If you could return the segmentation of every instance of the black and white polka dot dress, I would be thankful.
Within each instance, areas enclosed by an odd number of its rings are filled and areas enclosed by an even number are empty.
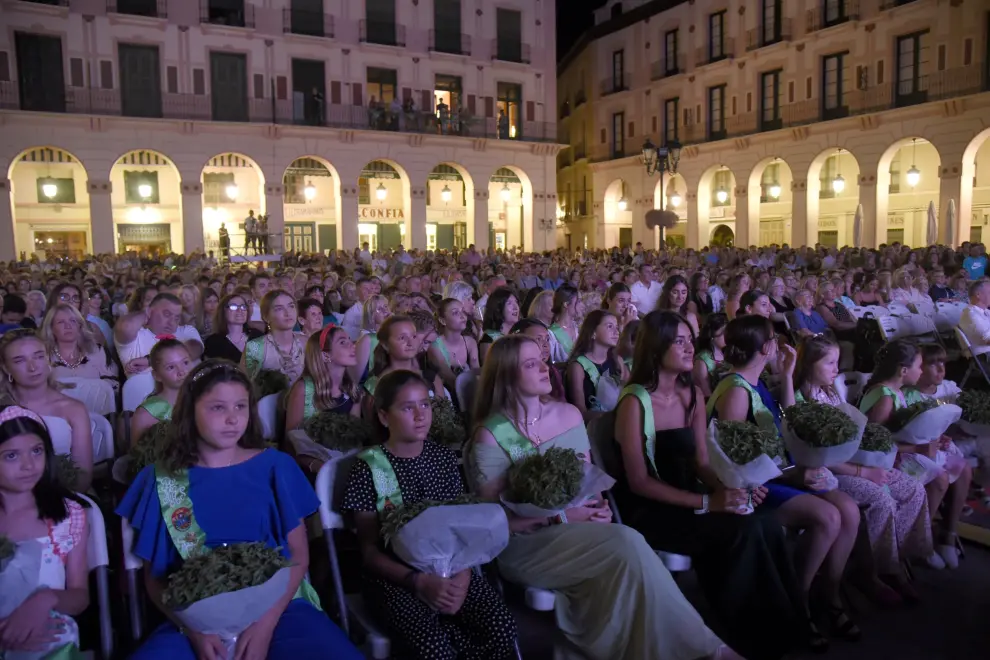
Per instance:
[[[408,590],[379,577],[366,574],[368,605],[379,610],[396,637],[393,641],[400,647],[399,657],[421,660],[500,660],[514,656],[514,644],[517,632],[514,620],[500,596],[482,576],[472,574],[467,596],[459,612],[452,616],[437,613]],[[449,449],[427,441],[422,452],[417,458],[403,458],[392,455],[383,445],[384,452],[395,472],[403,499],[406,504],[426,500],[450,500],[465,492],[455,453]],[[360,512],[376,511],[376,493],[370,469],[365,461],[357,460],[350,473],[343,504],[343,509]]]

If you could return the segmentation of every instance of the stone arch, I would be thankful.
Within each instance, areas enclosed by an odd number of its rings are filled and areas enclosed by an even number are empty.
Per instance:
[[[747,189],[747,200],[751,237],[751,242],[761,246],[765,245],[790,243],[792,239],[792,219],[793,197],[792,185],[794,178],[792,169],[784,158],[771,156],[760,160],[753,168],[748,178]]]
[[[109,180],[111,185],[112,237],[118,251],[133,250],[157,250],[185,252],[182,207],[181,176],[178,168],[169,156],[157,150],[140,148],[128,151],[115,158],[109,172]]]
[[[281,247],[285,251],[314,251],[335,250],[343,244],[341,219],[341,177],[335,166],[324,157],[307,153],[293,159],[286,167],[282,174],[282,227],[276,227],[270,221],[269,232],[275,242],[280,235],[284,243]]]
[[[475,212],[476,203],[475,184],[468,170],[461,164],[451,161],[442,161],[430,170],[426,180],[427,204],[426,228],[427,248],[431,245],[431,234],[435,237],[432,243],[437,249],[464,248],[471,244],[476,244],[476,232],[487,232],[487,227],[477,228]]]
[[[533,212],[533,184],[528,174],[518,166],[504,165],[496,170],[489,178],[488,185],[489,199],[488,204],[489,222],[492,228],[493,240],[490,246],[495,247],[500,232],[504,232],[505,247],[518,246],[527,251],[533,251],[536,244],[536,234],[545,234],[542,228],[534,227]],[[545,241],[545,236],[540,236],[540,245]]]
[[[699,180],[696,199],[698,222],[688,242],[690,247],[701,248],[709,243],[711,222],[728,225],[735,222],[735,195],[736,179],[734,173],[727,165],[713,164],[704,171]],[[734,228],[734,234],[738,234],[738,228]]]
[[[205,234],[217,237],[221,223],[227,228],[230,238],[231,256],[246,254],[243,220],[252,212],[256,216],[271,213],[267,206],[267,197],[265,189],[266,179],[263,169],[257,161],[247,155],[233,151],[220,153],[206,160],[200,172],[202,223],[188,222],[184,224],[184,242],[187,252],[194,246],[203,244]],[[188,186],[183,186],[183,195],[193,195],[197,192]]]
[[[393,249],[401,243],[404,247],[425,247],[425,226],[414,227],[412,220],[412,197],[425,198],[425,187],[413,189],[408,172],[396,161],[378,156],[365,164],[357,179],[358,203],[358,245],[366,241],[372,244],[372,249]],[[346,217],[341,222],[348,222]]]
[[[990,194],[982,193],[980,200],[975,199],[976,188],[990,188],[990,127],[978,133],[969,143],[964,151],[961,165],[959,198],[956,205],[956,220],[953,235],[953,244],[958,245],[970,238],[974,209],[985,209],[984,218],[990,215]],[[940,202],[940,227],[947,224],[946,216],[948,205],[947,199],[944,204]],[[985,228],[981,233],[980,241],[986,243],[990,235]],[[984,167],[980,169],[976,168],[979,159],[983,159]],[[954,174],[950,172],[942,172],[943,179]]]
[[[902,231],[902,242],[917,247],[925,244],[927,225],[927,208],[932,200],[939,207],[939,175],[941,171],[941,156],[936,146],[927,139],[916,136],[909,136],[891,143],[880,157],[876,176],[877,186],[877,239],[880,244],[888,241],[887,231]],[[909,185],[916,180],[916,186]]]
[[[861,175],[859,160],[851,151],[842,147],[833,146],[821,151],[812,161],[808,170],[806,190],[807,216],[807,233],[805,244],[812,245],[818,243],[820,231],[835,232],[837,245],[854,245],[853,220],[861,196],[859,190]],[[875,212],[868,217],[864,211],[862,235],[864,245],[875,245],[876,231]],[[795,243],[801,234],[794,231]]]

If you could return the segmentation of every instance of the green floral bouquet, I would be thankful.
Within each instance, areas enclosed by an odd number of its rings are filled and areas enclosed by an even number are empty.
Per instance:
[[[941,403],[932,399],[918,402],[895,412],[892,418],[890,425],[895,443],[918,445],[928,444],[941,438],[951,425],[959,421],[963,411],[958,405]]]
[[[551,517],[581,504],[614,485],[614,480],[598,468],[584,460],[584,456],[571,449],[552,447],[544,453],[535,453],[515,461],[508,470],[506,489],[501,498],[504,505],[521,517]]]
[[[760,486],[781,475],[780,465],[783,461],[784,451],[778,434],[767,431],[754,424],[747,422],[713,420],[709,426],[706,442],[711,466],[716,475],[726,487],[734,489],[750,489]],[[746,514],[753,512],[753,505],[748,503],[739,508],[738,513]]]
[[[815,490],[833,490],[838,487],[838,480],[826,468],[848,462],[858,449],[867,421],[866,416],[853,406],[846,403],[835,406],[814,402],[805,402],[784,409],[781,429],[787,451],[793,462],[800,467],[818,470],[819,477],[815,486]]]
[[[76,491],[81,471],[80,469],[70,454],[59,454],[55,456],[56,479],[66,488],[71,491]]]
[[[303,427],[309,438],[323,447],[336,452],[346,452],[373,444],[373,430],[369,423],[351,415],[328,411],[323,411],[307,420]]]
[[[182,626],[200,633],[218,635],[225,644],[228,657],[232,657],[238,635],[260,618],[285,594],[289,587],[290,563],[278,550],[261,543],[242,543],[218,547],[188,559],[180,568],[169,576],[167,585],[162,594],[162,603],[171,610]]]
[[[386,547],[391,541],[404,526],[429,508],[440,506],[453,506],[475,504],[481,503],[479,499],[469,494],[464,494],[450,501],[423,500],[391,509],[385,513],[381,522],[380,533]]]
[[[467,437],[467,432],[462,415],[456,408],[450,399],[443,397],[434,397],[431,402],[433,416],[428,438],[433,442],[456,449],[460,449]]]
[[[113,478],[121,484],[129,485],[144,468],[157,462],[164,457],[165,451],[171,441],[172,422],[168,421],[159,421],[145,431],[132,445],[126,455],[114,463],[113,470]]]
[[[254,380],[258,393],[258,399],[274,394],[280,394],[288,389],[290,384],[286,375],[279,370],[262,369],[258,374]]]
[[[971,435],[981,437],[990,437],[990,392],[973,390],[960,392],[955,403],[961,408],[961,417],[958,424],[963,430]]]
[[[884,469],[892,469],[897,456],[897,449],[890,431],[882,425],[873,423],[868,423],[865,428],[859,448],[850,460],[851,463],[867,467],[880,467]]]
[[[900,431],[911,421],[916,417],[939,406],[938,400],[932,399],[926,399],[900,409],[894,411],[889,423],[890,429],[894,432]]]

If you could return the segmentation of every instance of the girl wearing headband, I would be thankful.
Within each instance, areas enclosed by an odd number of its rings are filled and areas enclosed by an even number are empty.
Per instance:
[[[286,409],[286,432],[300,428],[305,421],[324,410],[342,414],[360,415],[359,392],[350,376],[349,368],[354,366],[357,360],[355,346],[345,329],[338,326],[327,326],[319,333],[312,335],[306,343],[303,375],[290,389]]]

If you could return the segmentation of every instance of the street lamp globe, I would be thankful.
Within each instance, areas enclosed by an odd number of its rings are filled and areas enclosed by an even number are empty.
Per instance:
[[[725,204],[728,199],[728,192],[724,189],[721,188],[716,191],[716,198],[719,204]]]
[[[317,194],[317,190],[315,186],[311,183],[307,183],[304,189],[304,196],[307,202],[314,200]]]
[[[680,194],[675,191],[670,197],[670,204],[674,207],[678,207],[682,201]]]
[[[57,185],[54,183],[49,181],[42,185],[42,191],[45,196],[49,199],[53,199],[57,195],[58,191]]]
[[[378,201],[384,201],[387,196],[387,190],[383,183],[379,183],[376,189],[376,197]]]
[[[621,197],[618,201],[617,205],[620,212],[625,212],[628,207],[628,203],[625,197]]]
[[[138,185],[138,193],[141,198],[146,200],[150,198],[152,195],[153,190],[151,185],[147,183],[143,183]]]
[[[832,182],[832,188],[835,194],[839,194],[844,191],[845,185],[845,180],[841,175],[837,175]]]
[[[920,171],[913,165],[907,172],[906,175],[906,180],[909,186],[913,188],[917,186],[920,181],[921,175]]]
[[[774,199],[779,199],[782,191],[781,186],[777,183],[775,183],[770,186],[768,191],[770,196]]]
[[[229,200],[234,201],[238,197],[239,191],[238,187],[234,182],[226,186],[225,193]]]
[[[441,199],[445,204],[450,202],[452,197],[452,193],[449,186],[445,185],[441,192]]]
[[[508,203],[511,195],[511,190],[506,182],[500,192],[501,199],[504,203]]]

